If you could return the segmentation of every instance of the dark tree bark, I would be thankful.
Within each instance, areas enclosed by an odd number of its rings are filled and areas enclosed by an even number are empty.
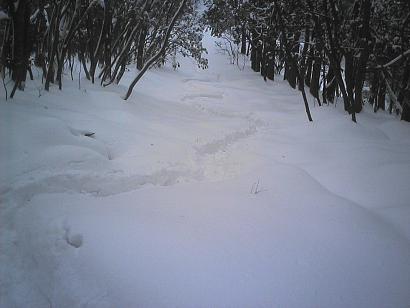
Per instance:
[[[334,103],[334,101],[336,94],[337,83],[335,79],[335,76],[331,67],[329,67],[325,80],[326,80],[326,99],[332,103]]]
[[[261,43],[258,39],[256,45],[255,63],[255,70],[256,72],[260,72],[261,70],[262,56],[262,52],[263,48]]]
[[[48,65],[46,75],[45,90],[49,92],[50,84],[54,82],[54,77],[55,71],[54,66],[55,58],[57,53],[59,38],[59,32],[60,14],[62,2],[60,1],[54,8],[50,25],[49,36]]]
[[[410,60],[408,60],[406,66],[405,70],[400,87],[400,91],[398,97],[398,102],[402,107],[402,114],[401,119],[410,122]]]
[[[137,54],[137,69],[140,70],[143,68],[144,64],[144,56],[145,42],[147,34],[147,31],[146,26],[143,26],[141,30],[140,31],[138,43]]]
[[[304,44],[301,56],[300,66],[301,70],[301,79],[302,77],[305,81],[306,69],[307,55],[308,55],[310,40],[310,34],[309,23],[307,22],[306,24],[304,38]]]
[[[111,0],[105,0],[105,17],[104,25],[105,29],[104,30],[104,69],[105,69],[104,73],[104,77],[103,79],[107,78],[111,78],[111,54],[112,56],[111,44],[112,21]]]
[[[355,75],[354,60],[352,52],[348,51],[347,51],[344,56],[345,56],[345,76],[346,90],[350,101],[353,102],[354,98],[354,84]]]
[[[355,76],[355,82],[354,86],[355,92],[355,96],[353,104],[353,108],[354,112],[358,113],[362,110],[362,106],[363,102],[362,95],[366,71],[366,67],[370,54],[370,29],[369,25],[370,21],[371,5],[371,0],[362,0],[361,10],[361,14],[362,22],[360,29],[360,34],[358,46],[361,51],[358,61]]]
[[[99,52],[102,45],[102,41],[104,34],[105,26],[100,24],[100,21],[96,17],[96,9],[91,9],[87,17],[87,29],[89,40],[89,47],[90,67],[89,71],[92,83],[96,82],[95,81],[95,73],[97,66],[99,58]]]
[[[321,105],[320,96],[319,98],[320,82],[321,72],[322,60],[320,56],[321,55],[316,55],[314,61],[312,74],[311,78],[310,91],[311,95],[316,98],[319,104],[319,106]]]
[[[275,65],[275,61],[274,50],[270,42],[268,42],[266,47],[267,49],[266,53],[265,54],[265,74],[266,78],[270,80],[274,80],[275,70],[274,71]]]
[[[376,110],[383,109],[381,110],[385,110],[385,106],[386,92],[386,86],[384,82],[383,82],[379,84],[379,86],[377,98],[377,102],[376,106],[377,106]]]
[[[247,50],[247,42],[246,29],[244,25],[243,25],[241,29],[241,54],[246,54]]]
[[[275,2],[275,6],[274,7],[278,15],[277,14],[278,21],[278,25],[283,34],[282,41],[285,51],[285,58],[292,62],[289,64],[295,69],[294,73],[301,83],[303,83],[303,82],[303,78],[299,70],[297,63],[296,56],[293,56],[291,52],[292,48],[290,47],[287,39],[287,35],[284,23],[282,18],[281,11],[281,10],[277,2]],[[304,102],[305,110],[309,121],[312,122],[313,120],[311,114],[304,87],[304,85],[302,84],[300,87],[300,91],[301,91]]]
[[[332,31],[332,26],[329,19],[325,18],[326,27],[330,48],[329,50],[325,49],[327,55],[331,66],[334,72],[337,83],[338,81],[339,88],[341,92],[343,97],[344,105],[345,110],[352,114],[352,121],[356,123],[356,118],[354,110],[352,110],[352,103],[347,92],[346,87],[341,72],[340,61],[338,61],[338,54],[340,49],[337,43],[335,42]],[[333,0],[329,0],[332,12],[334,15],[335,25],[333,26],[338,27],[338,19],[336,13],[336,9]],[[327,5],[329,1],[325,0],[323,1],[326,17],[328,14],[328,10]]]
[[[314,53],[314,49],[313,47],[309,50],[309,54],[306,62],[306,66],[305,81],[306,86],[310,87],[311,83],[311,79],[313,63]]]
[[[14,95],[17,88],[21,90],[24,90],[27,72],[29,64],[29,59],[31,48],[30,40],[29,36],[30,16],[29,5],[28,0],[21,0],[18,3],[17,9],[12,11],[12,19],[14,31],[14,52],[12,60],[12,78],[15,84],[10,97],[13,98]],[[13,3],[10,7],[14,7]]]

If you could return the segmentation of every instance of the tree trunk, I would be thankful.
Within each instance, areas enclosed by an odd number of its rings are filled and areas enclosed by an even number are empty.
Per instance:
[[[403,75],[403,76],[398,97],[398,101],[400,105],[401,105],[403,110],[402,112],[401,119],[410,122],[410,97],[409,99],[410,93],[410,60],[408,60],[407,63],[405,71]]]
[[[144,56],[145,42],[147,34],[147,31],[146,26],[143,26],[140,32],[138,43],[137,54],[137,69],[140,70],[143,68],[144,64]]]
[[[305,81],[306,86],[310,87],[311,83],[312,68],[313,64],[314,52],[314,48],[312,47],[309,52],[308,58],[306,62],[306,66]]]
[[[55,75],[54,67],[55,57],[57,52],[59,37],[59,32],[60,14],[62,2],[61,0],[55,7],[53,11],[52,20],[50,24],[49,31],[49,41],[48,60],[48,64],[46,76],[45,86],[45,90],[49,92],[50,83],[54,81],[54,73]]]
[[[16,11],[12,12],[12,18],[14,30],[14,52],[12,60],[12,78],[15,83],[15,85],[11,94],[11,99],[14,95],[16,89],[24,90],[27,71],[29,63],[30,50],[29,35],[29,28],[30,18],[29,5],[28,0],[20,0],[17,7]]]
[[[111,47],[111,43],[112,21],[112,13],[111,9],[110,0],[104,0],[105,6],[105,14],[104,19],[105,17],[104,25],[105,29],[104,30],[104,73],[103,77],[101,81],[102,82],[107,78],[111,79],[111,54],[112,52]]]
[[[318,101],[320,107],[321,104],[319,94],[321,70],[322,62],[320,55],[317,55],[315,58],[313,68],[310,87],[310,92],[314,98],[315,97]]]
[[[370,54],[370,29],[369,25],[370,21],[371,5],[371,0],[363,0],[362,2],[361,11],[362,23],[361,27],[358,47],[362,49],[358,60],[357,67],[355,75],[355,96],[353,104],[353,111],[357,113],[361,111],[363,102],[362,99],[362,94],[366,71],[367,64]]]
[[[243,25],[241,29],[241,54],[246,54],[247,49],[246,42],[247,44],[246,29],[244,25]]]

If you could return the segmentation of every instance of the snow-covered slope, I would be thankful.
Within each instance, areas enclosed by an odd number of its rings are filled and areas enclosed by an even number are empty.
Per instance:
[[[358,116],[358,124],[353,124],[338,106],[312,107],[314,123],[307,123],[300,94],[279,81],[265,83],[247,68],[241,72],[213,48],[212,39],[208,37],[210,68],[205,71],[195,69],[194,64],[185,59],[179,72],[166,68],[149,72],[127,103],[120,98],[134,74],[129,72],[122,85],[109,88],[94,87],[85,81],[64,82],[64,91],[43,92],[38,81],[28,83],[25,93],[18,92],[14,100],[4,101],[4,91],[0,96],[0,307],[409,307],[410,300],[410,126],[389,115],[366,110]]]

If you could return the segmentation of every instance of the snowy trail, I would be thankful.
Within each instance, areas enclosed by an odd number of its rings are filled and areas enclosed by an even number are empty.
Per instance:
[[[149,72],[127,104],[119,98],[126,86],[103,89],[89,85],[79,91],[75,82],[61,93],[55,90],[33,101],[39,85],[33,83],[11,103],[0,102],[0,201],[0,307],[265,307],[407,307],[410,303],[410,161],[410,127],[385,114],[373,114],[366,110],[359,116],[357,125],[352,124],[338,107],[312,108],[315,122],[307,123],[299,94],[280,81],[265,83],[248,68],[241,72],[213,49],[213,39],[207,36],[210,62],[210,70],[200,71],[184,58],[180,72],[166,68]],[[123,82],[127,84],[134,74],[129,73]]]

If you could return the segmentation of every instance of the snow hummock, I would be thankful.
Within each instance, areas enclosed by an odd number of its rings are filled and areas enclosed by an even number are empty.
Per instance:
[[[4,20],[5,19],[9,19],[9,15],[4,10],[0,9],[0,21]]]
[[[17,92],[15,100],[4,101],[5,93],[0,93],[0,307],[346,307],[408,307],[410,298],[410,125],[384,113],[373,114],[369,109],[358,115],[358,124],[354,124],[344,112],[342,104],[322,107],[313,106],[314,99],[310,98],[314,122],[307,122],[300,94],[282,81],[265,82],[247,67],[241,71],[213,48],[212,38],[207,37],[210,65],[208,71],[197,70],[191,60],[183,59],[181,71],[164,68],[150,71],[138,86],[128,102],[120,99],[136,72],[128,72],[122,85],[105,88],[91,85],[85,80],[65,81],[62,93],[54,88],[48,93],[41,90],[40,78],[28,83],[25,92]]]

